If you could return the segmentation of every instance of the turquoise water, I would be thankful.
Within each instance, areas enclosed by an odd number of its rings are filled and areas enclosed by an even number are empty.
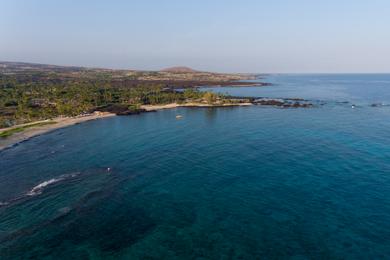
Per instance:
[[[88,122],[42,135],[0,153],[0,248],[0,259],[98,259],[103,258],[122,259],[250,259],[257,258],[280,259],[286,258],[305,259],[388,259],[390,255],[390,109],[390,75],[278,75],[266,79],[277,84],[271,87],[224,89],[246,95],[284,97],[300,97],[327,101],[325,105],[309,109],[283,109],[268,107],[252,107],[205,109],[182,108],[126,117],[118,117]],[[371,107],[371,103],[383,103],[383,106]],[[177,114],[184,115],[182,120],[174,119]],[[358,105],[354,110],[351,103]]]
[[[271,97],[274,98],[303,98],[312,100],[335,101],[340,102],[347,101],[361,105],[366,105],[376,103],[383,103],[390,106],[390,74],[319,74],[315,75],[311,74],[296,75],[273,75],[265,77],[264,81],[275,84],[271,87],[255,88],[251,87],[215,88],[204,88],[207,90],[214,90],[223,93],[228,93],[232,95],[239,96]]]

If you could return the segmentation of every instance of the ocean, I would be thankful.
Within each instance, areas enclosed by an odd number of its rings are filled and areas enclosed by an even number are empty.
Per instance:
[[[0,259],[223,259],[390,259],[390,74],[331,74],[289,75],[267,75],[261,80],[275,84],[267,87],[239,87],[213,88],[209,90],[240,96],[283,98],[302,98],[314,101],[314,108],[284,108],[258,106],[221,108],[180,108],[125,117],[115,117],[83,123],[39,136],[0,152]],[[183,115],[181,120],[176,120],[176,115]]]

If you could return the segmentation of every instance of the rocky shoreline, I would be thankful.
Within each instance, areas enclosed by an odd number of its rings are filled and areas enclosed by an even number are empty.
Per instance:
[[[264,98],[260,99],[255,99],[252,103],[256,105],[267,106],[272,106],[284,108],[309,108],[314,106],[312,103],[306,100],[300,99],[273,99]]]

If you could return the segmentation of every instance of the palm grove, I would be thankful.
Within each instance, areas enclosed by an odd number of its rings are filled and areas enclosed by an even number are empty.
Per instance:
[[[51,118],[61,115],[68,116],[73,116],[94,111],[109,105],[117,105],[124,106],[130,109],[136,109],[139,105],[148,104],[163,104],[175,102],[181,103],[190,100],[197,100],[201,99],[210,104],[223,97],[209,92],[203,93],[193,88],[189,88],[183,91],[177,91],[164,84],[157,82],[136,82],[116,79],[109,73],[98,73],[86,76],[68,77],[52,72],[48,73],[38,72],[15,74],[8,74],[4,73],[0,74],[0,127],[5,127],[17,124],[22,123]]]

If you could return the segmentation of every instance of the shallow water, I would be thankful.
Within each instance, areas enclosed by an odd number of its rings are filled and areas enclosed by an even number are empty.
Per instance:
[[[310,109],[288,109],[253,107],[207,109],[182,108],[135,116],[110,118],[84,123],[37,137],[0,153],[0,244],[0,259],[35,258],[156,258],[161,259],[190,258],[299,258],[317,258],[386,259],[390,257],[390,108],[386,106],[374,107],[368,105],[374,102],[388,102],[389,87],[382,77],[376,79],[377,83],[366,83],[371,88],[361,94],[363,83],[354,91],[355,84],[339,82],[330,90],[322,80],[314,75],[281,75],[266,79],[279,84],[265,88],[250,88],[258,96],[300,97],[327,100],[327,104]],[[354,81],[356,76],[344,75],[346,82]],[[182,121],[175,118],[176,114],[184,115]],[[352,101],[359,106],[355,109],[350,108]],[[316,90],[305,92],[305,86]],[[348,105],[337,101],[351,101]]]

